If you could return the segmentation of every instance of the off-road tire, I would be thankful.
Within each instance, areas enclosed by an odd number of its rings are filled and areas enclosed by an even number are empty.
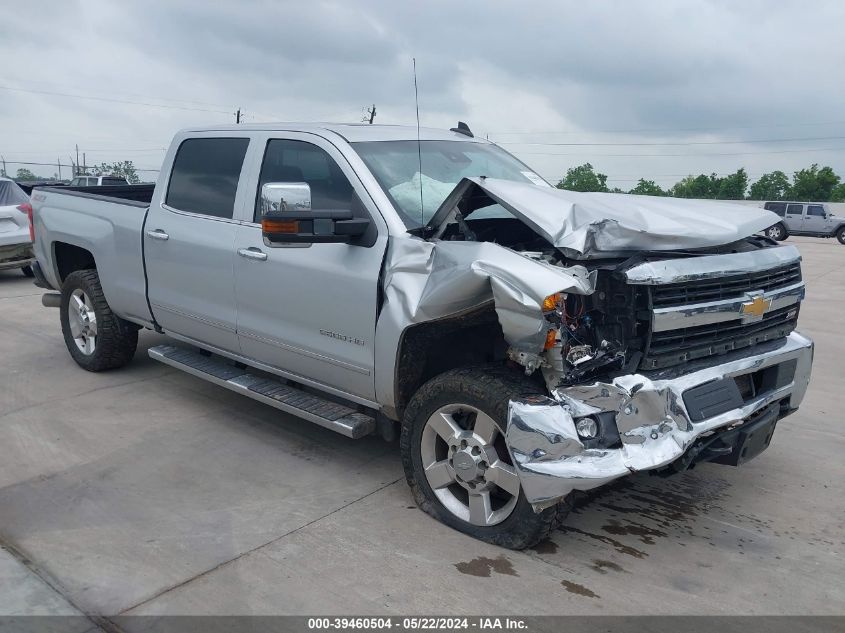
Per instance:
[[[782,223],[778,223],[766,230],[765,234],[772,239],[779,241],[783,241],[787,239],[788,233],[785,227]]]
[[[836,234],[837,239],[840,243],[841,244],[845,245],[845,226],[841,226],[838,230]]]
[[[407,480],[417,504],[423,511],[454,529],[486,542],[511,549],[522,549],[533,546],[545,538],[561,524],[571,508],[569,500],[565,500],[538,513],[534,511],[521,489],[513,512],[500,523],[490,526],[478,526],[462,520],[444,507],[433,492],[425,476],[420,453],[422,431],[432,413],[449,404],[465,404],[478,408],[491,417],[501,430],[506,428],[508,401],[515,396],[542,393],[541,389],[523,376],[501,365],[488,365],[455,369],[439,375],[424,384],[415,394],[406,408],[401,430],[400,445],[403,465]]]
[[[122,367],[131,361],[135,353],[138,340],[138,326],[122,319],[113,313],[104,296],[97,271],[93,269],[77,270],[69,274],[62,285],[60,315],[62,331],[68,351],[79,366],[88,371],[97,372]],[[90,299],[94,307],[97,323],[96,345],[93,354],[85,355],[76,345],[70,330],[68,312],[68,306],[71,295],[76,289],[81,289]]]
[[[34,272],[31,266],[28,265],[21,268],[23,275],[29,278],[33,278],[34,276]]]

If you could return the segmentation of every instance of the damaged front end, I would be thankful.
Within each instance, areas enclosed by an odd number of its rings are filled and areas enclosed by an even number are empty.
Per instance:
[[[571,304],[562,303],[551,320],[560,322],[559,339],[547,353],[543,369],[551,398],[512,401],[506,437],[526,495],[538,510],[574,490],[587,490],[632,472],[649,470],[680,471],[704,460],[738,465],[767,448],[778,420],[798,408],[810,378],[813,343],[795,330],[804,288],[797,248],[773,247],[714,255],[650,261],[626,261],[598,279],[596,292],[575,302],[592,307],[573,320]]]
[[[427,226],[411,232],[418,238],[391,242],[385,266],[384,304],[378,327],[380,337],[400,339],[412,325],[449,318],[492,302],[506,347],[505,357],[528,375],[541,375],[549,396],[511,399],[505,436],[507,445],[527,500],[539,511],[575,490],[588,490],[630,473],[648,470],[683,470],[704,459],[739,464],[766,448],[778,419],[794,411],[804,397],[810,374],[814,344],[795,330],[804,289],[798,251],[752,236],[773,223],[769,213],[723,204],[569,192],[484,178],[464,179],[446,199]],[[509,217],[484,221],[472,213],[497,204]],[[391,402],[392,393],[380,393],[383,402]]]
[[[680,460],[699,441],[754,421],[756,416],[775,414],[775,419],[795,410],[802,400],[809,381],[813,350],[812,341],[793,331],[787,338],[761,345],[752,353],[736,352],[716,365],[700,361],[682,369],[655,375],[647,372],[621,375],[609,380],[559,388],[553,391],[553,398],[530,398],[511,401],[506,439],[527,498],[538,510],[577,490],[588,490],[630,473],[658,469]],[[597,437],[604,446],[584,438],[578,431],[578,421],[589,418],[598,428]]]

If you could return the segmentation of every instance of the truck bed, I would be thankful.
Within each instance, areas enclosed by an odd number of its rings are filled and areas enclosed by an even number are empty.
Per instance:
[[[146,214],[155,186],[150,184],[140,185],[76,187],[38,187],[33,190],[32,201],[34,213],[35,237],[34,248],[47,281],[56,289],[60,288],[65,276],[63,262],[89,253],[97,268],[105,296],[114,312],[126,319],[145,326],[152,321],[147,301],[142,238]]]
[[[97,199],[108,199],[113,202],[119,203],[140,203],[134,206],[147,207],[151,201],[155,187],[155,183],[144,183],[146,184],[126,185],[80,186],[36,187],[39,191],[49,190],[64,194],[70,194]]]

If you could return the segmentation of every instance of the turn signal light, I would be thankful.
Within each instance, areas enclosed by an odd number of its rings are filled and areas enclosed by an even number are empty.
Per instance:
[[[563,296],[563,293],[556,293],[545,297],[543,302],[543,306],[542,308],[544,312],[550,312],[556,310]]]
[[[295,234],[299,232],[299,220],[282,220],[266,219],[262,219],[262,231],[266,233],[280,233]]]
[[[544,346],[544,350],[547,350],[551,348],[555,345],[557,338],[557,330],[551,327],[547,332],[546,338]]]

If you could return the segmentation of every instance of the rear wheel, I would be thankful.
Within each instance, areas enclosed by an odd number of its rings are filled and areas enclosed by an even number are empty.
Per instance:
[[[841,244],[845,245],[845,226],[839,228],[836,235],[837,239]]]
[[[33,278],[34,276],[34,272],[31,266],[28,265],[21,268],[23,275],[29,278]]]
[[[114,314],[105,299],[96,270],[79,270],[68,275],[62,286],[60,314],[63,335],[69,352],[78,365],[89,371],[99,371],[121,367],[132,360],[137,346],[138,327]]]
[[[778,223],[766,230],[766,236],[777,241],[784,241],[788,236],[785,228],[782,223]]]
[[[525,496],[505,442],[508,401],[515,396],[539,392],[537,387],[520,376],[496,366],[455,369],[436,377],[421,387],[409,403],[403,424],[401,440],[402,456],[407,480],[420,508],[447,525],[474,537],[500,546],[516,549],[530,547],[549,535],[568,512],[568,504],[561,503],[536,513]]]

